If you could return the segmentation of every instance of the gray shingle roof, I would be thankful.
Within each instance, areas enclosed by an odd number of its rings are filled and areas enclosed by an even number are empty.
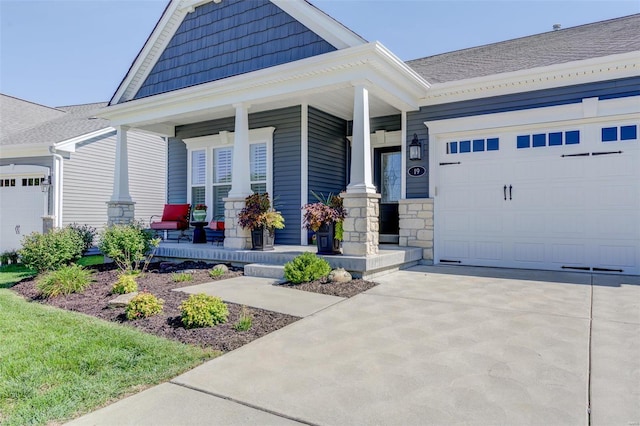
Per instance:
[[[42,123],[64,115],[64,111],[30,102],[0,93],[0,137],[2,137],[22,131]]]
[[[107,105],[106,103],[89,104],[59,107],[55,109],[61,114],[45,122],[41,122],[29,128],[0,137],[0,145],[4,146],[22,144],[36,144],[49,145],[93,132],[110,126],[109,121],[101,118],[93,118],[99,109]]]
[[[530,36],[408,61],[406,63],[430,83],[440,83],[546,66],[635,51],[640,51],[640,14],[628,16]]]

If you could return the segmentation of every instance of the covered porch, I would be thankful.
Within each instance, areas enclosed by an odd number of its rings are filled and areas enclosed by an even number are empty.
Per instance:
[[[237,225],[237,213],[244,205],[244,198],[255,191],[267,191],[276,201],[276,208],[284,211],[286,230],[276,232],[276,244],[308,245],[308,231],[302,228],[302,205],[313,201],[312,192],[342,194],[348,214],[344,224],[343,255],[358,257],[376,256],[379,252],[380,196],[373,177],[374,162],[370,122],[377,117],[399,116],[398,146],[400,153],[400,199],[406,198],[407,140],[407,112],[418,109],[419,101],[430,85],[383,46],[374,42],[204,84],[119,103],[108,107],[102,115],[112,121],[118,132],[117,154],[113,196],[109,203],[111,212],[126,211],[135,207],[128,190],[127,130],[132,128],[164,135],[169,145],[169,177],[168,202],[204,203],[211,207],[207,220],[219,220],[224,216],[225,226],[224,249],[243,251],[250,247],[250,233]],[[123,221],[110,213],[110,223]],[[327,163],[324,169],[316,165],[323,161]],[[341,144],[344,148],[331,150]]]

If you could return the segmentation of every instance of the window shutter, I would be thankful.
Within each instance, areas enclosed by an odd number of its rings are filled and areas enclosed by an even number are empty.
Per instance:
[[[257,181],[265,181],[267,178],[267,148],[265,143],[261,143],[257,144],[252,144],[250,147],[250,179],[252,182]]]
[[[192,151],[192,186],[200,185],[204,185],[206,181],[206,154],[204,150],[198,151]]]
[[[214,150],[214,183],[232,183],[232,148],[219,148]]]

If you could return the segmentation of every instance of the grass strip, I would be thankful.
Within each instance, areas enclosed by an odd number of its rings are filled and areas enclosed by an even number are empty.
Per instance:
[[[217,355],[212,351],[167,340],[143,333],[131,328],[109,323],[92,317],[26,301],[8,290],[0,290],[0,323],[3,329],[0,338],[0,425],[44,424],[68,420],[152,385],[163,382]]]
[[[0,288],[10,288],[16,283],[25,278],[35,275],[37,271],[29,269],[24,266],[20,264],[12,264],[0,266]]]

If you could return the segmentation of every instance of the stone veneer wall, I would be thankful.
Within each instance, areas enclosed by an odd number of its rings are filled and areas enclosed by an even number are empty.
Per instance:
[[[234,198],[224,198],[225,206],[225,231],[224,248],[229,249],[246,249],[251,248],[251,235],[250,230],[241,228],[238,223],[238,214],[245,206],[245,199],[243,198],[238,199]]]
[[[344,255],[365,256],[378,254],[379,233],[379,208],[380,194],[342,193],[343,205],[347,212],[347,216],[344,221],[344,232],[342,246]]]
[[[400,226],[399,242],[399,246],[420,247],[423,249],[423,260],[433,260],[434,219],[433,214],[433,198],[421,198],[419,199],[405,199],[399,200],[399,228]]]
[[[108,220],[107,225],[110,226],[114,224],[130,224],[134,222],[135,218],[135,202],[115,201],[107,201],[108,211]]]

